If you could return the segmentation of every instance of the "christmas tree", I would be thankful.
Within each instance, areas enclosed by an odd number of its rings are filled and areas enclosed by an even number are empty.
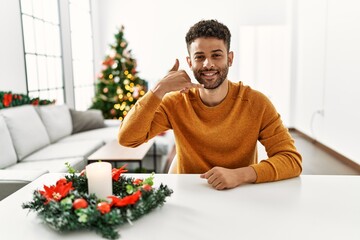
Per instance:
[[[93,105],[89,108],[102,110],[104,118],[109,119],[123,119],[134,105],[147,91],[147,82],[144,80],[138,77],[136,67],[136,60],[132,57],[131,50],[127,49],[128,44],[124,37],[124,28],[123,25],[115,36],[115,43],[110,46],[110,53],[105,58],[102,64],[102,71],[97,75],[96,89],[96,93],[93,101]]]

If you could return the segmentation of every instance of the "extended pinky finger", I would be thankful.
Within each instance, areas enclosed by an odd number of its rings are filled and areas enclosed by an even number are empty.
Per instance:
[[[191,88],[203,88],[204,86],[205,85],[201,84],[192,83],[191,86]]]

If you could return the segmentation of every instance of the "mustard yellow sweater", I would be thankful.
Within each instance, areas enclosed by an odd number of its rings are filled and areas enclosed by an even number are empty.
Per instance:
[[[135,147],[147,141],[163,131],[170,129],[174,131],[178,161],[177,166],[178,173],[203,173],[215,166],[219,166],[231,169],[248,166],[253,167],[257,174],[257,182],[274,181],[298,176],[301,172],[301,156],[297,151],[288,130],[283,126],[280,116],[266,96],[242,84],[229,81],[229,90],[225,99],[218,105],[214,107],[208,107],[202,103],[197,89],[193,89],[186,94],[175,92],[169,93],[161,100],[150,91],[131,109],[120,127],[118,138],[121,145]],[[257,139],[265,146],[269,158],[257,163]]]

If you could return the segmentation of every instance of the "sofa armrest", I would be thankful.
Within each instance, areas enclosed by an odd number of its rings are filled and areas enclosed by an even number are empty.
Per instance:
[[[121,122],[120,120],[114,119],[105,119],[104,121],[105,127],[119,127]]]
[[[14,192],[18,190],[37,178],[46,173],[48,173],[48,171],[42,170],[35,171],[31,170],[11,170],[1,169],[0,172],[0,200],[1,200]]]

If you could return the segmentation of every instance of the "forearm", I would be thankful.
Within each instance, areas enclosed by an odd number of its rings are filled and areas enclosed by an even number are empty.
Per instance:
[[[260,140],[265,147],[269,158],[264,160],[257,164],[252,165],[256,172],[258,177],[256,183],[267,182],[281,180],[299,176],[302,170],[302,159],[295,146],[293,140],[287,130],[281,125],[276,129],[281,129],[275,134],[269,137],[264,138],[267,140]]]
[[[154,95],[158,97],[160,99],[162,99],[168,91],[163,85],[164,84],[160,81],[161,82],[155,83],[157,84],[153,87],[151,91],[152,91]]]
[[[257,179],[257,175],[255,170],[252,167],[248,166],[250,167],[246,167],[235,169],[237,177],[238,177],[238,185],[240,185],[246,183],[255,183]]]
[[[143,98],[139,100],[129,112],[123,121],[120,127],[118,134],[118,140],[120,144],[124,146],[135,147],[145,142],[151,138],[153,134],[150,132],[157,130],[152,128],[152,124],[154,119],[155,113],[159,106],[162,101],[155,96],[153,96],[151,92],[148,92]]]
[[[299,176],[302,170],[302,159],[287,128],[283,125],[279,115],[272,106],[268,106],[264,116],[265,121],[259,136],[259,140],[265,148],[269,158],[262,161],[258,164],[252,165],[256,172],[258,177],[256,183],[281,180]]]
[[[299,176],[302,170],[301,161],[301,155],[294,151],[288,151],[290,152],[278,154],[257,164],[252,165],[258,177],[257,178],[256,183],[265,182],[275,181],[287,179]]]

